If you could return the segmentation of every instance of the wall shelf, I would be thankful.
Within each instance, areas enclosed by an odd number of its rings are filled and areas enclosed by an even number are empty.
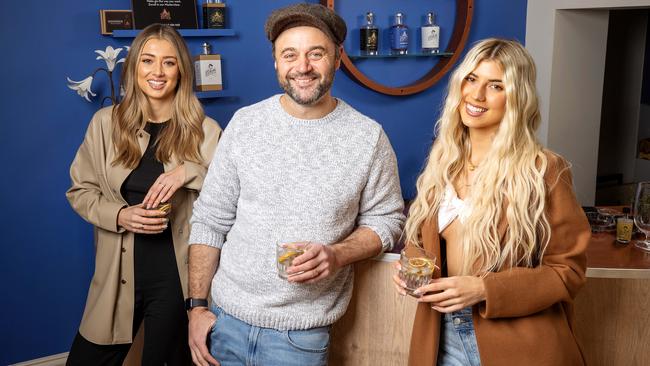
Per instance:
[[[373,80],[367,76],[359,69],[355,65],[352,61],[353,59],[357,60],[362,57],[358,57],[347,54],[344,49],[341,53],[341,62],[343,70],[353,79],[362,85],[377,92],[388,95],[400,96],[411,95],[422,91],[432,86],[444,76],[451,68],[461,55],[468,38],[473,16],[474,0],[456,0],[456,12],[453,31],[446,50],[442,53],[427,55],[428,56],[439,56],[438,61],[429,72],[419,79],[403,86],[393,87],[385,85]],[[392,57],[399,58],[413,56],[411,55],[381,55],[377,56],[363,56],[362,58],[384,58]],[[321,4],[335,11],[335,0],[320,0]]]
[[[230,97],[235,96],[227,90],[222,90],[220,91],[195,91],[195,95],[200,99],[220,98],[223,97]]]
[[[177,29],[181,36],[186,37],[214,37],[235,36],[236,34],[235,29]],[[135,38],[141,30],[114,30],[112,36],[115,38]]]
[[[235,29],[177,29],[182,37],[222,37],[235,36],[236,34]],[[227,90],[222,90],[220,91],[216,91],[194,92],[198,99],[208,99],[235,96]],[[137,29],[133,30],[114,30],[112,36],[115,38],[135,38],[141,30]]]
[[[452,52],[440,52],[438,53],[411,53],[399,55],[400,54],[386,54],[370,55],[348,54],[347,55],[351,60],[370,59],[376,59],[399,58],[423,58],[428,57],[432,58],[443,57],[451,57],[455,54]]]

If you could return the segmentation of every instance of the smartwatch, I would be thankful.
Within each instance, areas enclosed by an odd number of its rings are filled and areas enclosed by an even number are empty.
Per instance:
[[[185,311],[189,311],[196,307],[208,307],[208,303],[207,299],[189,298],[188,297],[185,301]]]

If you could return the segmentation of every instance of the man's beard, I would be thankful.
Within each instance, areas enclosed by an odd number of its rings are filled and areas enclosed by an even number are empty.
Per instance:
[[[306,73],[291,73],[287,75],[286,79],[279,79],[279,84],[288,96],[297,103],[301,105],[312,105],[321,99],[330,89],[333,83],[333,72],[321,82],[321,74],[314,71]],[[299,78],[302,77],[308,77],[318,79],[318,83],[311,93],[311,94],[304,97],[301,94],[291,83],[291,79]]]

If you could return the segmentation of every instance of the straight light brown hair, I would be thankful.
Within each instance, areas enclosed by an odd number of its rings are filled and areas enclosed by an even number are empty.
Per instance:
[[[170,26],[158,24],[153,24],[142,30],[134,40],[124,63],[121,76],[121,84],[125,94],[122,100],[113,110],[112,116],[113,122],[113,138],[116,157],[112,164],[121,164],[126,167],[132,169],[136,168],[141,157],[141,153],[136,134],[151,114],[150,107],[147,98],[137,84],[137,71],[142,51],[146,42],[152,39],[166,40],[176,49],[179,72],[179,78],[173,102],[171,120],[167,122],[156,141],[156,159],[163,163],[168,163],[173,155],[180,161],[190,161],[201,163],[200,146],[204,138],[202,123],[205,117],[203,108],[193,92],[194,78],[191,57],[184,41],[178,32]]]

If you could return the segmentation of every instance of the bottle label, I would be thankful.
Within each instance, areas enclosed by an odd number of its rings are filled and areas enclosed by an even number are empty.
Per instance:
[[[439,26],[425,26],[421,28],[422,44],[422,49],[439,49]]]
[[[361,51],[378,51],[378,29],[364,29],[362,28],[360,32],[360,47]]]
[[[633,226],[633,220],[628,218],[618,218],[617,223],[617,241],[624,243],[630,242],[632,236]]]
[[[408,36],[408,32],[406,28],[392,28],[391,33],[391,49],[407,49],[409,41]]]
[[[221,29],[225,28],[226,18],[226,11],[225,4],[204,4],[203,9],[203,28],[208,29]],[[221,6],[213,6],[215,5],[223,5]]]
[[[208,59],[206,60],[196,60],[194,64],[195,68],[195,77],[197,86],[222,86],[221,63],[219,59]]]

